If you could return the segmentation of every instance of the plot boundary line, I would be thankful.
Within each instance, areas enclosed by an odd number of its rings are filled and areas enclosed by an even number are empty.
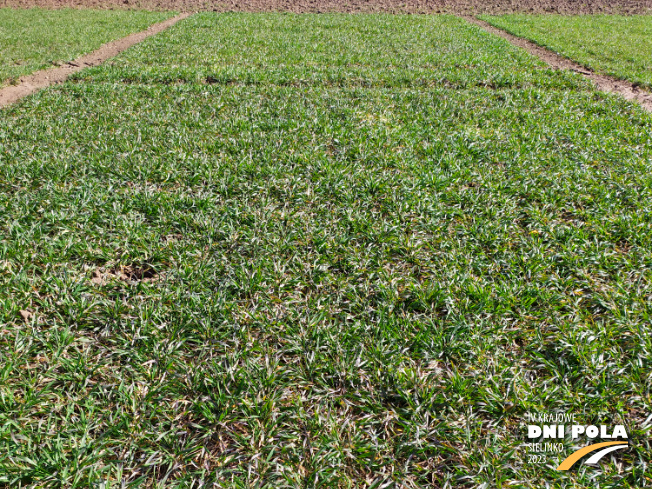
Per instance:
[[[592,81],[600,91],[618,94],[627,100],[636,102],[648,112],[652,112],[652,94],[628,81],[619,79],[606,75],[600,74],[576,62],[562,56],[529,40],[511,34],[484,21],[472,16],[462,15],[460,17],[492,34],[499,36],[516,46],[522,48],[543,61],[553,68],[573,71]]]
[[[0,108],[8,106],[31,94],[49,86],[65,82],[70,75],[85,68],[99,65],[134,45],[153,35],[159,33],[193,14],[183,13],[164,21],[151,25],[145,30],[134,33],[122,38],[105,43],[96,50],[57,67],[43,69],[20,78],[18,84],[0,88]]]

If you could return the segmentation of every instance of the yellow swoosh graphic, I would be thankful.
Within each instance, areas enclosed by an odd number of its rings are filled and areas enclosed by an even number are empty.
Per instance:
[[[575,452],[568,457],[558,466],[556,470],[561,471],[568,470],[581,458],[587,454],[604,447],[616,445],[628,445],[628,442],[607,442],[599,443],[587,446]]]

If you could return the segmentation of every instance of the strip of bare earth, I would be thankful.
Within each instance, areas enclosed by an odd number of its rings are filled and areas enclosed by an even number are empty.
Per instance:
[[[6,106],[16,102],[26,96],[54,84],[63,83],[70,75],[87,67],[97,66],[150,36],[154,35],[170,27],[179,21],[188,17],[191,13],[184,13],[165,21],[152,25],[145,30],[105,44],[95,51],[80,57],[61,66],[38,71],[30,75],[21,77],[17,85],[13,85],[0,89],[0,107]]]
[[[472,15],[485,14],[495,15],[514,13],[546,14],[555,13],[567,15],[590,14],[616,14],[627,15],[652,13],[652,0],[465,0],[0,0],[0,4],[6,7],[19,8],[27,8],[38,6],[45,8],[59,8],[63,7],[105,9],[127,9],[136,7],[148,10],[159,10],[234,12],[272,12],[317,13],[335,12],[346,13],[399,13],[422,14],[443,13]]]
[[[555,69],[567,69],[581,74],[595,83],[599,90],[619,94],[627,100],[638,102],[646,110],[652,113],[652,93],[646,91],[627,81],[619,80],[609,76],[596,73],[577,63],[561,56],[535,43],[508,33],[472,16],[461,16],[466,20],[481,27],[487,31],[503,38],[515,45],[538,57]]]

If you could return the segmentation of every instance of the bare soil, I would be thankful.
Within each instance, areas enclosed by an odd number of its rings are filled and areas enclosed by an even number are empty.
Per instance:
[[[638,14],[652,13],[652,0],[0,0],[0,6],[21,7],[31,7],[36,6],[48,8],[75,7],[79,8],[86,7],[112,9],[117,8],[159,10],[173,10],[189,12],[202,11],[290,12],[297,13],[343,12],[348,13],[382,12],[393,13],[424,13],[491,14],[520,12],[533,13],[587,14],[604,13]]]
[[[117,55],[126,49],[150,36],[160,32],[184,18],[190,14],[182,14],[154,25],[145,30],[105,44],[97,50],[58,67],[41,70],[21,78],[17,84],[0,88],[0,107],[7,106],[36,91],[51,85],[64,82],[71,74],[87,67],[96,66]]]

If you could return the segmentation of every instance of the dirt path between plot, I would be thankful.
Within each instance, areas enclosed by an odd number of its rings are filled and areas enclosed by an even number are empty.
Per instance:
[[[528,40],[510,34],[483,21],[471,16],[461,16],[466,20],[481,27],[487,31],[503,38],[515,45],[524,49],[541,59],[553,68],[570,70],[579,73],[594,82],[601,91],[619,94],[628,100],[637,102],[646,110],[652,113],[652,93],[646,91],[627,81],[619,80],[609,76],[596,73],[575,62],[557,54]]]
[[[108,59],[117,55],[128,48],[142,41],[148,37],[158,33],[170,27],[179,21],[188,17],[191,13],[185,13],[151,26],[145,30],[105,44],[95,51],[76,59],[61,66],[42,70],[20,78],[18,84],[0,88],[0,107],[6,106],[16,102],[22,98],[39,90],[55,84],[62,83],[72,74],[85,68],[99,65]]]

